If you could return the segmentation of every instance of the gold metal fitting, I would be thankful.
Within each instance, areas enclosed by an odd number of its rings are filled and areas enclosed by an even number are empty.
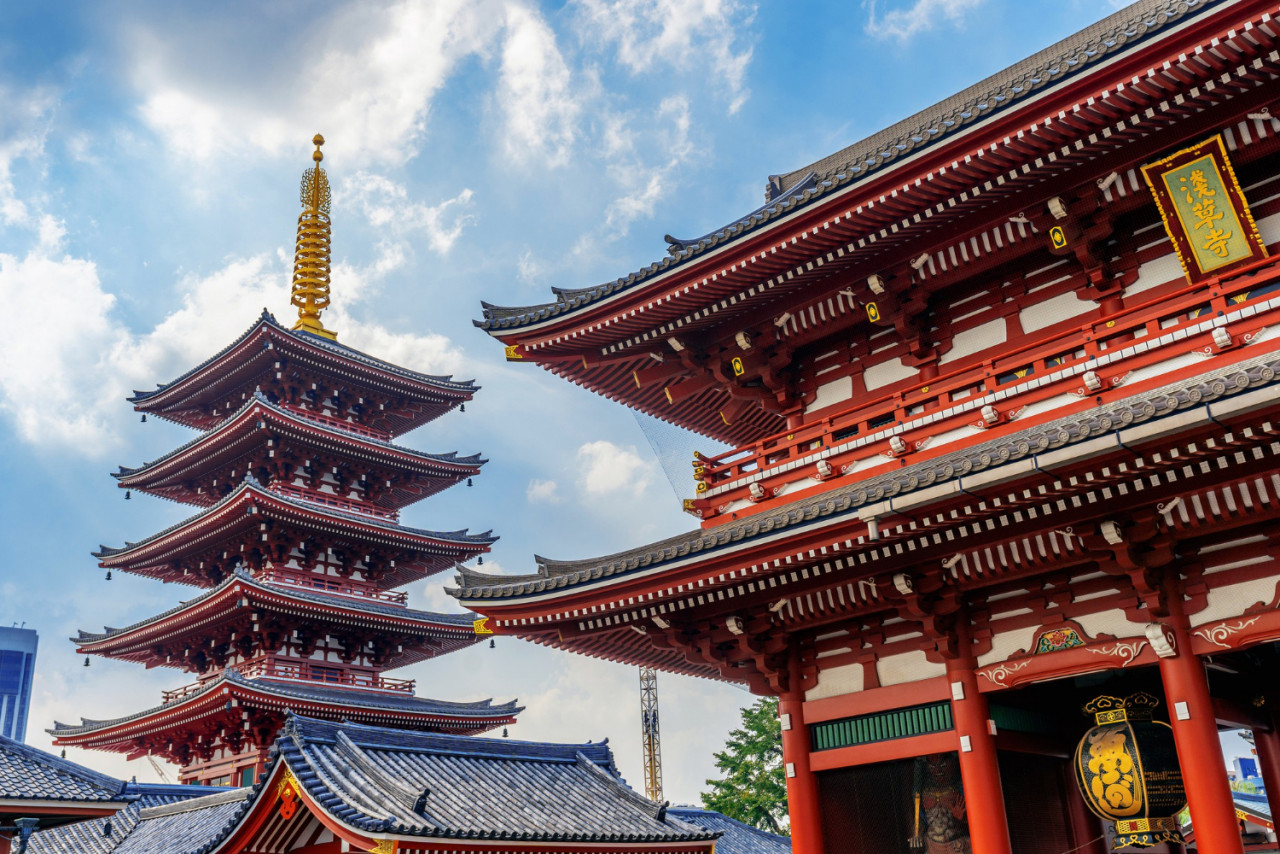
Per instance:
[[[338,334],[325,328],[320,319],[320,313],[330,305],[331,192],[325,171],[319,166],[324,157],[320,149],[324,142],[323,136],[317,133],[313,139],[316,149],[311,156],[316,165],[302,175],[300,198],[303,211],[299,217],[292,284],[291,303],[298,308],[299,317],[292,329],[305,331],[334,340]]]

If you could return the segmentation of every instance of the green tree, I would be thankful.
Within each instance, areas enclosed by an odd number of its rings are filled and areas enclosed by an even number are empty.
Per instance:
[[[724,750],[715,754],[716,766],[724,774],[722,779],[705,781],[712,788],[700,796],[704,807],[770,832],[783,833],[788,816],[785,773],[782,758],[781,730],[778,718],[778,702],[776,698],[764,698],[741,711],[742,727],[731,732]]]

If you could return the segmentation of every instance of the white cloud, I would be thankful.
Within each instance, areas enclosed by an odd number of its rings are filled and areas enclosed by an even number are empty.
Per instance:
[[[878,38],[905,41],[919,33],[934,28],[942,19],[954,26],[962,23],[967,13],[983,4],[987,0],[915,0],[909,7],[893,9],[878,17],[876,0],[872,0],[868,5],[869,17],[865,29],[868,34]]]
[[[415,233],[425,235],[430,249],[445,255],[461,235],[464,229],[475,221],[470,211],[474,194],[470,189],[463,189],[455,196],[436,205],[430,205],[417,201],[410,201],[405,187],[382,175],[361,171],[342,181],[339,186],[342,204],[354,203],[371,225],[383,230],[385,234],[403,239]]]
[[[555,165],[567,163],[577,132],[577,120],[581,107],[571,88],[570,72],[556,44],[555,35],[540,16],[521,6],[509,5],[506,13],[507,25],[503,47],[497,99],[505,118],[507,131],[504,143],[508,155],[519,163],[534,159]]]
[[[16,91],[0,86],[0,224],[33,226],[33,219],[37,217],[15,193],[12,170],[15,163],[21,160],[31,161],[41,156],[58,98],[52,90],[42,87]]]
[[[556,481],[548,479],[544,480],[536,479],[530,481],[526,490],[526,498],[531,503],[561,503],[563,499],[558,492],[558,485]]]
[[[598,496],[616,492],[628,487],[633,493],[643,491],[652,480],[653,472],[651,464],[640,457],[634,446],[622,447],[605,440],[584,443],[577,451],[580,474],[580,484],[587,493]]]
[[[299,128],[334,129],[333,146],[351,163],[402,163],[415,155],[417,143],[425,133],[432,100],[462,58],[484,51],[503,25],[496,2],[445,0],[434,3],[402,2],[387,6],[349,5],[283,38],[275,51],[249,51],[236,42],[244,37],[240,30],[209,28],[199,40],[139,24],[129,35],[129,55],[135,59],[132,81],[141,94],[140,116],[178,156],[202,159],[249,145],[273,155],[299,147]],[[232,56],[236,71],[212,76],[209,68],[226,66]]]
[[[207,276],[188,275],[178,283],[180,306],[149,331],[137,334],[123,326],[112,313],[117,299],[103,288],[93,263],[62,254],[60,229],[52,218],[44,218],[40,243],[22,258],[0,254],[0,299],[9,306],[10,330],[0,341],[0,362],[7,366],[0,376],[0,411],[13,422],[22,438],[35,445],[62,447],[96,457],[116,446],[120,424],[131,417],[123,399],[132,388],[146,388],[206,359],[248,328],[265,306],[286,307],[289,271],[285,261],[265,254],[233,260]],[[461,368],[462,358],[450,340],[443,335],[400,333],[357,319],[349,310],[369,288],[368,281],[386,270],[376,262],[372,270],[344,267],[335,268],[335,281],[342,283],[343,300],[326,314],[325,321],[345,343],[407,367],[432,373],[453,373]]]
[[[727,93],[729,113],[735,113],[746,101],[745,76],[752,54],[751,46],[743,47],[740,32],[750,25],[754,17],[754,8],[736,0],[576,0],[577,18],[581,40],[584,44],[615,47],[617,61],[636,73],[648,72],[660,63],[682,70],[690,70],[705,62],[710,66],[711,74]]]

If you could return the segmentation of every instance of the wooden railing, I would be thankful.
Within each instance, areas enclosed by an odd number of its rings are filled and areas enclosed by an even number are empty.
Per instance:
[[[390,440],[390,434],[382,431],[376,430],[354,422],[318,413],[292,405],[281,403],[277,405],[299,418],[342,431],[359,435],[385,442]]]
[[[317,574],[302,572],[290,572],[272,568],[268,568],[255,573],[254,577],[258,580],[356,598],[371,599],[395,605],[407,605],[407,593],[402,591],[381,591],[372,587]]]
[[[267,678],[361,690],[383,691],[404,694],[413,694],[416,681],[384,677],[364,671],[353,671],[339,665],[329,665],[313,662],[266,657],[252,660],[229,666],[226,670],[233,670],[248,678]],[[162,693],[162,703],[166,705],[179,701],[199,692],[207,685],[221,676],[219,672],[205,677],[194,683]]]
[[[347,512],[395,522],[400,517],[397,512],[382,509],[366,502],[354,500],[331,494],[283,483],[274,483],[269,486],[270,490],[287,497],[334,508]]]
[[[934,413],[942,414],[926,427],[931,435],[983,420],[979,399],[999,396],[997,417],[1005,419],[1011,405],[1017,408],[1062,394],[1082,384],[1082,375],[1092,367],[1092,361],[1150,338],[1152,346],[1123,360],[1124,372],[1171,359],[1178,352],[1212,345],[1211,330],[1199,330],[1195,339],[1175,333],[1215,318],[1232,327],[1233,347],[1241,344],[1240,335],[1267,323],[1253,306],[1280,297],[1280,257],[1270,257],[1240,268],[1222,277],[1136,304],[1104,319],[1091,321],[1047,340],[1042,339],[1002,352],[1000,356],[935,378],[915,388],[879,394],[836,414],[713,456],[699,456],[693,462],[697,497],[689,504],[704,520],[713,518],[724,504],[746,498],[760,504],[774,499],[773,489],[807,478],[839,477],[852,458],[864,459],[873,455],[902,456],[890,447],[891,436],[921,432],[917,422]],[[818,473],[818,460],[825,460],[830,471]]]

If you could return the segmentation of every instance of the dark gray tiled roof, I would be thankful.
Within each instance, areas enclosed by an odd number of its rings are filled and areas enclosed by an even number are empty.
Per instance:
[[[201,434],[160,457],[136,467],[120,466],[112,476],[118,479],[152,468],[184,453],[193,447],[207,440],[223,426],[237,420],[246,410],[255,405],[264,406],[284,418],[295,421],[312,429],[324,430],[340,439],[358,441],[386,448],[424,461],[461,466],[482,466],[489,461],[478,454],[459,456],[458,452],[431,453],[420,451],[363,434],[347,433],[340,428],[316,421],[308,421],[296,413],[273,402],[261,391],[256,392],[238,409],[226,418],[221,425]]]
[[[157,713],[219,688],[227,682],[252,688],[279,697],[344,706],[354,710],[401,712],[482,721],[489,718],[514,716],[524,710],[515,700],[495,705],[491,699],[471,702],[449,702],[390,692],[370,691],[264,678],[248,678],[233,670],[227,670],[199,691],[174,703],[155,707],[116,719],[106,720],[81,719],[81,725],[70,725],[55,721],[54,727],[45,731],[57,736],[84,734]]]
[[[669,808],[668,814],[712,832],[719,832],[723,834],[716,844],[716,854],[791,854],[791,838],[767,832],[717,812],[695,807],[679,806]]]
[[[894,166],[898,162],[975,127],[1019,103],[1138,46],[1182,21],[1223,5],[1231,0],[1142,0],[1036,54],[887,129],[811,165],[770,179],[772,200],[763,207],[693,242],[674,241],[668,256],[624,277],[590,288],[556,291],[557,301],[525,307],[501,307],[482,303],[484,318],[474,324],[493,333],[535,324],[573,311],[630,288],[805,207]]]
[[[700,554],[704,555],[736,547],[741,542],[836,517],[853,517],[861,507],[872,505],[1021,460],[1035,459],[1038,454],[1118,432],[1138,424],[1169,417],[1262,387],[1274,388],[1280,384],[1280,356],[1268,354],[1001,437],[993,441],[902,468],[870,480],[863,480],[713,528],[696,530],[608,556],[563,562],[536,556],[537,574],[493,575],[460,566],[456,587],[445,591],[464,601],[526,596],[588,584],[601,579],[625,575]],[[1092,368],[1088,364],[1069,369],[1081,373]]]
[[[148,391],[135,391],[129,402],[140,403],[198,373],[238,346],[263,326],[269,327],[278,334],[291,337],[309,345],[321,348],[379,370],[417,382],[451,390],[474,392],[480,388],[471,381],[454,381],[451,376],[437,376],[419,373],[383,361],[329,339],[307,332],[287,329],[277,321],[271,313],[264,308],[263,313],[255,323],[233,342],[211,357],[169,383],[158,385],[156,389]]]
[[[102,546],[92,556],[102,558],[124,553],[166,536],[217,512],[225,505],[237,500],[244,491],[252,491],[261,496],[313,512],[319,513],[343,520],[383,529],[393,534],[417,535],[448,542],[470,545],[490,545],[499,539],[489,531],[471,535],[467,530],[443,532],[412,528],[387,520],[347,512],[325,505],[307,501],[267,490],[254,481],[247,481],[218,502],[183,520],[155,534],[135,542],[128,542],[121,548]]]
[[[459,627],[472,627],[477,616],[470,612],[450,614],[419,611],[375,600],[363,601],[355,598],[308,590],[304,588],[259,581],[243,568],[237,568],[224,582],[201,595],[181,603],[175,607],[124,628],[104,627],[104,632],[98,633],[79,630],[77,636],[69,639],[76,643],[90,643],[129,632],[179,613],[219,594],[227,587],[239,581],[267,591],[303,601],[326,605],[356,609],[369,613]]]
[[[618,775],[607,743],[563,745],[428,734],[333,723],[293,715],[278,740],[276,749],[303,787],[339,821],[366,832],[428,837],[546,841],[633,841],[666,842],[713,839],[717,835],[681,821],[627,787]]]
[[[125,842],[138,832],[155,844],[154,828],[143,828],[141,819],[150,809],[189,802],[196,798],[209,799],[203,803],[204,808],[224,806],[217,797],[225,791],[204,786],[130,783],[127,790],[134,802],[110,818],[96,819],[41,831],[33,836],[28,847],[29,854],[111,854],[118,851],[160,851],[186,854],[194,849],[183,844],[200,832],[207,814],[201,815],[200,804],[187,804],[188,827],[176,828],[172,826],[166,828],[174,847],[160,845],[151,848],[139,847],[125,848]],[[234,794],[239,794],[242,803],[244,790],[230,790]]]
[[[109,803],[124,801],[125,783],[10,739],[0,736],[0,800],[25,800],[67,802],[93,802]]]

